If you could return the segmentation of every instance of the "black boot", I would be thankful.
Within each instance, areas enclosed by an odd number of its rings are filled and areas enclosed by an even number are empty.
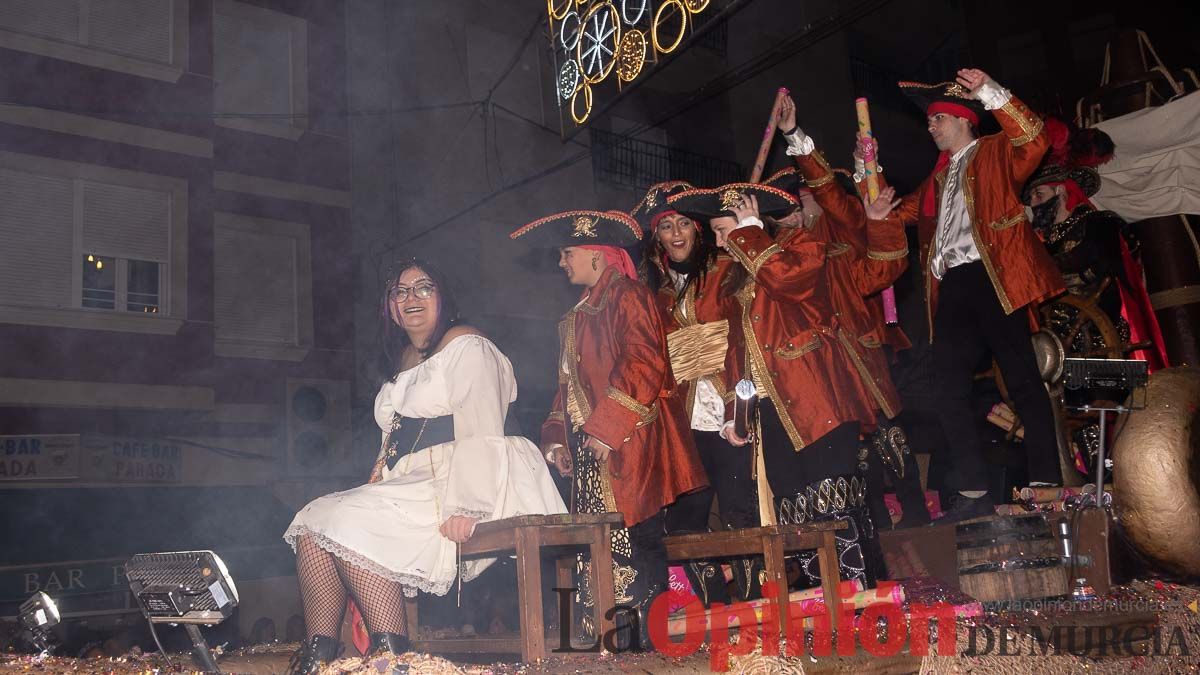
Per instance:
[[[388,653],[395,655],[399,655],[408,652],[412,650],[412,644],[408,636],[394,633],[377,632],[370,634],[370,645],[366,654],[373,656]]]
[[[866,507],[866,483],[858,476],[838,476],[814,482],[791,498],[781,497],[778,511],[780,524],[803,524],[807,522],[843,519],[847,521],[847,529],[838,531],[836,535],[841,580],[859,579],[865,587],[872,587],[883,570],[882,560],[874,527]],[[802,568],[811,586],[820,585],[820,579],[816,551],[801,553]]]
[[[302,645],[300,649],[294,654],[288,668],[287,675],[316,675],[324,666],[333,661],[339,656],[342,646],[341,642],[332,637],[321,635],[315,635]]]
[[[752,556],[743,558],[731,559],[730,564],[733,574],[737,596],[734,600],[741,601],[748,601],[762,597],[762,584],[765,577],[765,564],[762,556]]]
[[[712,560],[692,560],[684,563],[683,567],[694,593],[699,599],[705,608],[710,607],[712,603],[717,602],[728,605],[730,599],[727,592],[725,578],[719,562]]]

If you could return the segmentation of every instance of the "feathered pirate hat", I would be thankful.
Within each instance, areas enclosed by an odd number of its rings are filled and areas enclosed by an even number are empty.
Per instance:
[[[677,211],[668,204],[668,198],[672,195],[687,190],[694,189],[692,185],[684,181],[667,181],[651,186],[642,200],[630,213],[630,214],[647,233],[657,225],[659,218],[666,214]]]
[[[977,128],[980,123],[980,117],[984,110],[982,103],[971,97],[971,92],[958,82],[945,82],[934,84],[929,84],[911,81],[899,81],[898,85],[906,96],[921,108],[927,117],[940,112],[967,119]]]
[[[797,199],[787,192],[779,188],[757,183],[732,183],[721,187],[706,189],[695,188],[674,193],[667,200],[672,208],[697,220],[708,220],[722,216],[735,216],[731,208],[744,196],[753,196],[757,199],[760,215],[781,217],[786,215],[799,206]]]
[[[572,210],[544,217],[524,225],[510,234],[510,238],[540,248],[563,248],[572,246],[595,245],[622,247],[633,246],[641,240],[642,231],[636,220],[624,212],[616,211]]]

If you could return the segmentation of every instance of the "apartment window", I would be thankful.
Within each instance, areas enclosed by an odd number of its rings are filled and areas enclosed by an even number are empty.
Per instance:
[[[216,354],[223,356],[293,360],[303,359],[312,343],[312,304],[309,230],[307,225],[219,212],[214,217],[214,290]]]
[[[217,0],[214,6],[214,106],[218,124],[229,128],[295,139],[307,128],[307,22],[301,18],[231,0]]]
[[[6,242],[0,249],[0,322],[159,333],[175,333],[185,316],[187,183],[179,179],[0,151],[0,241]]]
[[[4,0],[0,5],[0,46],[150,78],[174,82],[180,77],[186,62],[189,0]]]

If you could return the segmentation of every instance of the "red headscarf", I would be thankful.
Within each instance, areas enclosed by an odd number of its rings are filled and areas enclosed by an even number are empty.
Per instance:
[[[1080,205],[1086,205],[1094,208],[1086,195],[1080,187],[1077,182],[1071,179],[1066,179],[1062,181],[1044,183],[1048,186],[1052,188],[1059,185],[1063,186],[1065,193],[1064,198],[1067,211],[1071,212]]]
[[[637,274],[636,269],[629,254],[623,249],[614,246],[598,245],[581,245],[574,247],[580,249],[602,253],[608,266],[615,267],[623,274],[631,279],[637,280]]]
[[[947,114],[964,119],[970,122],[977,128],[979,124],[979,118],[976,112],[965,106],[949,102],[937,101],[928,106],[926,111],[927,117],[939,113]],[[924,215],[936,218],[936,196],[935,191],[932,187],[925,192],[921,209]],[[943,151],[939,153],[933,172],[934,176],[949,164],[950,156],[948,152]]]

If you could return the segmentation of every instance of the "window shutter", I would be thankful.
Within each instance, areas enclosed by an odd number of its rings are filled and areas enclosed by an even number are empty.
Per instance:
[[[83,252],[167,263],[169,259],[170,195],[159,191],[83,181]]]
[[[0,304],[14,306],[73,307],[73,265],[78,264],[73,255],[74,210],[73,187],[71,180],[0,169],[0,256]]]
[[[77,44],[80,39],[80,0],[4,0],[0,5],[0,28]]]
[[[89,44],[94,47],[144,60],[170,64],[172,59],[172,2],[168,0],[91,0],[89,19]]]
[[[215,230],[214,268],[215,326],[217,339],[297,345],[296,241],[293,237],[245,231],[240,229],[217,226]]]
[[[290,114],[292,110],[291,89],[292,75],[291,71],[292,59],[291,31],[283,16],[277,21],[271,21],[269,16],[256,19],[222,13],[218,7],[214,23],[214,40],[215,106],[218,112],[262,114]],[[286,118],[276,119],[268,118],[260,121],[288,125],[291,121]],[[245,66],[249,63],[255,64],[253,68]]]

